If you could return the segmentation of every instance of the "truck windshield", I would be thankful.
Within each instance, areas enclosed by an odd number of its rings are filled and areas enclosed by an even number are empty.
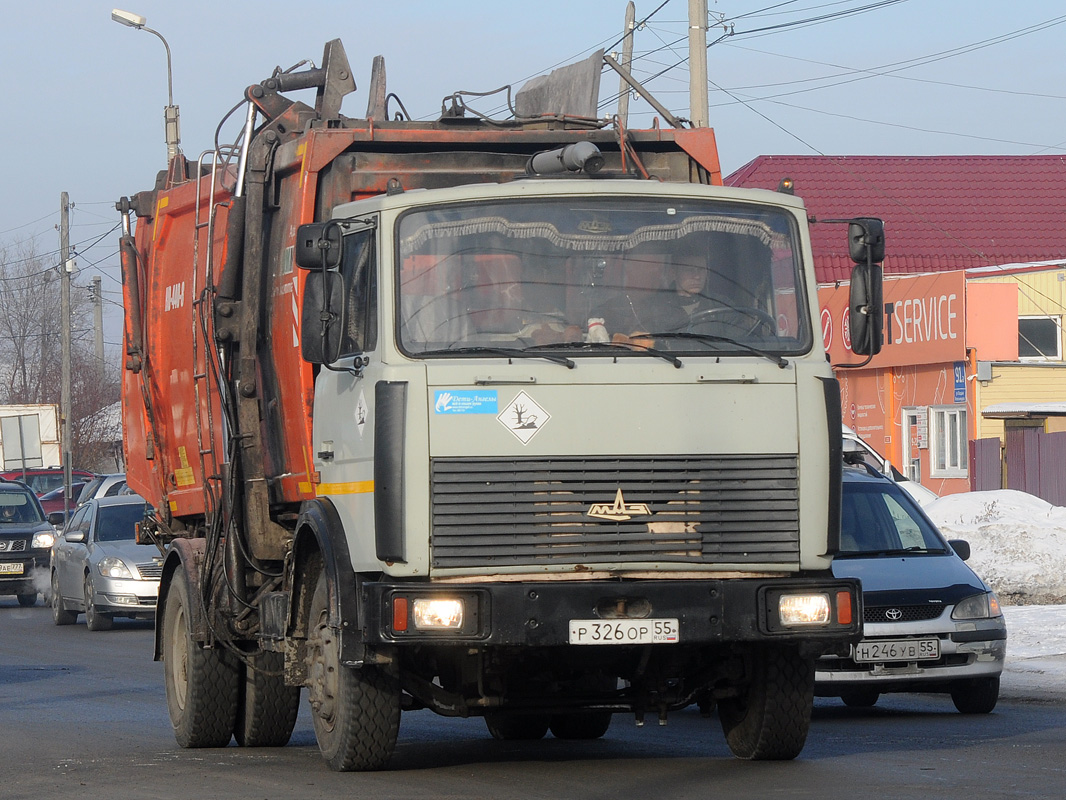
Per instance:
[[[444,206],[407,212],[398,229],[399,343],[409,355],[476,355],[478,347],[561,349],[575,356],[602,356],[602,349],[575,346],[595,341],[635,344],[611,354],[640,354],[642,347],[695,354],[801,353],[810,348],[811,332],[800,275],[800,247],[790,215],[772,208],[677,198],[557,198]]]

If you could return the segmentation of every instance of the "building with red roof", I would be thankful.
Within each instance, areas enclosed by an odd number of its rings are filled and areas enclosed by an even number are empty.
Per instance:
[[[869,216],[885,219],[887,256],[884,265],[885,275],[914,274],[1066,259],[1066,156],[784,156],[759,156],[724,179],[726,186],[777,189],[782,179],[791,179],[794,193],[803,199],[810,215],[817,219]],[[817,279],[821,284],[847,280],[852,267],[846,251],[841,246],[840,226],[814,224],[811,231]]]
[[[1066,155],[1026,156],[760,156],[724,179],[727,186],[775,190],[787,179],[814,220],[868,216],[885,220],[885,293],[887,326],[883,350],[860,369],[836,369],[841,384],[843,420],[911,477],[939,493],[1006,487],[1023,490],[1062,505],[1066,498],[1066,414],[1060,413],[1066,394],[1066,364],[1062,325],[1066,310]],[[840,225],[813,223],[811,234],[825,345],[833,364],[857,364],[847,337],[847,285],[852,268]]]

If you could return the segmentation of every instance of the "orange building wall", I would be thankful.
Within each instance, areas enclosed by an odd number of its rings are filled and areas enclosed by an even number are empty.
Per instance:
[[[903,409],[954,404],[953,363],[914,365],[874,370],[837,370],[837,376],[840,382],[843,421],[872,446],[886,456],[901,470],[904,466],[904,452],[902,426]],[[931,478],[931,455],[927,439],[923,448],[912,445],[920,461],[923,485],[941,495],[970,491],[969,480],[965,478]],[[967,391],[967,417],[971,428],[974,420],[973,392]]]
[[[839,367],[864,360],[851,352],[847,315],[849,285],[823,287],[819,291],[823,340],[840,383],[843,421],[902,470],[906,467],[903,426],[904,410],[956,405],[955,364],[961,364],[966,379],[960,391],[965,395],[968,440],[974,439],[978,418],[974,380],[977,360],[1015,360],[1017,356],[1017,286],[1013,284],[968,284],[962,270],[926,275],[888,277],[884,284],[884,302],[892,305],[891,326],[886,322],[885,343],[880,353],[862,368]],[[911,443],[920,464],[922,485],[942,495],[970,491],[969,478],[931,478],[931,426],[927,422],[925,441]]]
[[[1018,361],[1018,283],[984,283],[968,282],[966,288],[967,323],[965,334],[966,347],[976,352],[976,360],[987,361]]]

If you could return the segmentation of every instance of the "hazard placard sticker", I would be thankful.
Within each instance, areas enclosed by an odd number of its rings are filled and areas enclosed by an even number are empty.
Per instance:
[[[525,446],[551,418],[550,414],[529,397],[525,392],[521,391],[504,409],[497,417],[498,421],[515,435]]]
[[[360,437],[362,439],[367,424],[369,412],[364,393],[361,389],[355,408],[355,415],[356,427]]]

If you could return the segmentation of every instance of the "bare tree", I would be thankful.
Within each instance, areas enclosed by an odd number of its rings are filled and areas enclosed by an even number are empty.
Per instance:
[[[0,279],[5,299],[0,309],[0,352],[3,356],[4,403],[56,403],[59,399],[61,370],[60,309],[60,277],[53,256],[41,256],[31,240],[0,250]]]
[[[62,390],[61,337],[61,280],[56,253],[41,254],[31,239],[0,248],[0,286],[4,299],[0,307],[0,404],[59,404]],[[118,416],[110,407],[119,401],[117,369],[99,363],[93,351],[87,291],[71,291],[72,348],[71,352],[72,398],[71,442],[72,466],[91,469],[110,452],[111,444],[121,436],[117,423]]]

